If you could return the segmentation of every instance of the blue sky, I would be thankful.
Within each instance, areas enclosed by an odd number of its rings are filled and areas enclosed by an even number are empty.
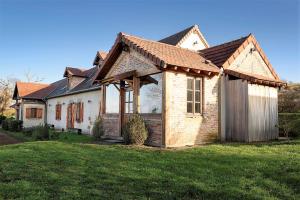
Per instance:
[[[108,51],[114,42],[118,32],[124,32],[150,39],[157,40],[174,33],[194,24],[198,24],[200,28],[210,45],[215,45],[253,33],[275,69],[282,79],[296,82],[300,82],[300,27],[299,23],[300,17],[300,0],[254,0],[248,1],[229,0],[225,1],[209,0],[198,1],[194,0],[177,0],[169,1],[165,0],[149,1],[136,0],[128,1],[114,1],[84,0],[80,1],[58,0],[0,0],[0,78],[9,76],[24,80],[24,75],[27,70],[40,77],[44,78],[44,82],[52,82],[62,77],[65,66],[91,67],[97,50],[103,50]]]

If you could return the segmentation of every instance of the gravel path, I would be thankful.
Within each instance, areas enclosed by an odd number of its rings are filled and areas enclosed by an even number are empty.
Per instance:
[[[19,141],[9,136],[4,133],[0,132],[0,145],[14,144],[19,143],[20,143]]]

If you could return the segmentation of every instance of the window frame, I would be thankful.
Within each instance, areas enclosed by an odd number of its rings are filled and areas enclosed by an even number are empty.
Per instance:
[[[37,119],[42,119],[43,117],[43,108],[33,107],[29,107],[25,109],[25,118],[28,119],[32,120]]]
[[[203,83],[204,80],[203,77],[196,77],[188,76],[187,78],[186,95],[187,93],[186,102],[186,111],[187,115],[194,116],[198,116],[203,115],[203,99],[204,94]],[[188,112],[188,104],[192,103],[192,112]],[[200,112],[196,112],[196,104],[199,104],[200,108]],[[192,92],[192,100],[189,100],[188,97],[188,93],[191,92]],[[200,95],[199,100],[196,100],[196,92],[199,92]],[[192,80],[192,89],[188,87],[189,81],[190,80]],[[199,81],[199,89],[196,89],[196,83],[198,79]]]
[[[30,119],[37,119],[38,117],[37,118],[38,114],[38,108],[30,108]],[[33,112],[34,111],[36,112]]]
[[[133,112],[133,90],[131,89],[129,89],[125,91],[125,100],[124,102],[125,106],[124,104],[125,108],[125,113],[128,114],[132,114]],[[130,98],[131,96],[132,93],[132,99]],[[128,95],[128,100],[127,97],[127,93]],[[132,110],[129,109],[132,108]],[[127,112],[126,110],[127,108]]]

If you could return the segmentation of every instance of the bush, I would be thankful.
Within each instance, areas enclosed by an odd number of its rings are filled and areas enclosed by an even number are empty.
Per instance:
[[[17,132],[22,130],[23,121],[19,120],[9,119],[4,119],[6,120],[2,121],[2,127],[4,130],[8,130],[13,132]]]
[[[23,131],[22,131],[25,136],[30,137],[32,136],[34,129],[34,127],[30,127],[32,128],[24,128]]]
[[[95,139],[95,140],[99,141],[104,134],[103,119],[104,118],[99,117],[95,120],[92,130],[92,134]]]
[[[300,137],[300,113],[280,113],[279,116],[279,130],[280,136],[293,137]]]
[[[51,132],[50,130],[50,139],[59,139],[59,137],[60,133],[56,131],[52,130]]]
[[[4,119],[6,120],[2,121],[2,128],[5,130],[9,130],[9,122],[10,124],[9,120],[11,119]]]
[[[19,120],[10,120],[9,127],[9,131],[16,132],[18,132],[22,130],[23,121]]]
[[[33,139],[38,140],[49,140],[50,135],[49,132],[49,128],[46,124],[45,126],[38,126],[34,128],[32,135]]]
[[[6,116],[2,115],[0,115],[0,126],[2,123],[6,118]]]
[[[145,123],[142,117],[138,114],[133,114],[125,125],[123,129],[123,136],[125,144],[133,144],[140,145],[144,144],[144,143],[148,136],[148,131],[146,127]]]

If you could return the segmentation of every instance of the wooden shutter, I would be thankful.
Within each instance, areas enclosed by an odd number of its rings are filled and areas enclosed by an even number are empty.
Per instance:
[[[32,118],[31,117],[31,108],[26,108],[26,119]]]
[[[56,107],[56,120],[61,120],[61,104],[57,104]]]
[[[63,105],[59,104],[59,114],[58,112],[59,116],[59,120],[61,120],[61,108],[62,106]]]
[[[37,108],[37,118],[41,119],[43,114],[43,109],[41,108]]]
[[[83,122],[83,117],[84,109],[84,105],[82,101],[80,108],[80,122]]]
[[[56,106],[55,119],[58,120],[58,103]]]

